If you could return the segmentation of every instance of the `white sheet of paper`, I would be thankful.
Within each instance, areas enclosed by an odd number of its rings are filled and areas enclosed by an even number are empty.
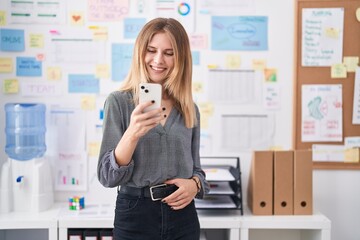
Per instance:
[[[342,62],[343,42],[344,14],[344,8],[304,8],[302,11],[302,66],[330,66],[334,64]]]
[[[312,153],[313,161],[318,161],[343,162],[345,158],[345,146],[343,145],[328,145],[324,144],[324,145],[319,144],[315,144],[313,145],[312,146]]]
[[[342,85],[338,84],[318,84],[312,84],[310,85],[302,85],[302,117],[301,136],[302,142],[341,142],[343,133],[342,118]]]
[[[355,76],[354,89],[353,106],[352,123],[355,124],[360,124],[360,67],[357,67],[356,69]]]
[[[228,169],[219,168],[215,167],[210,167],[212,168],[203,168],[203,169],[206,174],[206,179],[209,181],[234,181],[235,179]]]

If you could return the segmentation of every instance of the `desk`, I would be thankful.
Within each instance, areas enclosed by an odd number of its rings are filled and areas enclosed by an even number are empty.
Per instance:
[[[249,234],[249,230],[262,229],[283,229],[293,230],[297,229],[302,231],[300,240],[330,240],[331,230],[331,221],[325,216],[318,212],[316,212],[312,215],[272,216],[255,216],[250,213],[249,209],[245,208],[244,214],[242,220],[241,219],[240,237],[241,240],[246,240],[250,239]]]
[[[52,208],[46,211],[36,213],[30,212],[20,212],[0,213],[0,230],[4,230],[27,229],[32,229],[30,230],[39,229],[48,230],[48,240],[58,240],[58,220],[57,218],[60,206],[61,205],[55,204]]]
[[[113,228],[113,208],[109,205],[87,205],[85,209],[80,211],[70,211],[65,207],[60,210],[58,218],[59,236],[59,240],[66,240],[67,238],[69,228]],[[240,222],[241,216],[239,210],[229,211],[218,211],[198,210],[199,221],[201,229],[227,229],[229,233],[229,239],[239,240],[240,236]]]
[[[300,237],[294,239],[307,240],[330,240],[331,224],[330,220],[325,216],[317,212],[313,215],[307,216],[253,216],[245,206],[243,216],[240,215],[240,211],[236,210],[198,210],[198,213],[201,229],[223,229],[227,231],[229,240],[257,240],[265,238],[250,238],[250,231],[265,230],[273,231],[292,230],[301,231]],[[23,213],[15,212],[0,214],[0,230],[23,229],[43,229],[48,230],[48,240],[67,240],[68,229],[73,228],[113,228],[113,217],[114,207],[109,205],[87,204],[85,209],[78,211],[68,210],[67,203],[57,203],[50,209],[46,211],[38,213],[31,213],[25,212]]]

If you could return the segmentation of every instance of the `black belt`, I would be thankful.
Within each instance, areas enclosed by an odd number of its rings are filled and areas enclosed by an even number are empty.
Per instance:
[[[146,187],[140,188],[125,186],[121,186],[119,192],[120,193],[132,196],[139,197],[151,198],[154,201],[160,200],[166,197],[176,191],[179,188],[175,185],[173,184],[167,185],[169,184],[159,184],[161,185],[157,185],[150,187]]]

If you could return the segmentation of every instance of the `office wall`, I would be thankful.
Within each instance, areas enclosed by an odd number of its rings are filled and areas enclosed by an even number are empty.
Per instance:
[[[294,67],[294,2],[281,0],[268,1],[264,0],[244,1],[249,6],[240,8],[238,16],[266,16],[268,20],[268,50],[252,51],[211,50],[211,11],[207,13],[199,1],[195,1],[196,10],[193,34],[206,35],[208,44],[204,47],[191,49],[200,55],[199,65],[194,65],[193,81],[201,89],[194,91],[194,96],[198,104],[202,106],[202,116],[206,118],[202,128],[202,155],[225,156],[240,156],[241,162],[244,200],[246,195],[252,148],[238,148],[222,144],[227,139],[224,135],[223,116],[234,115],[264,115],[273,117],[273,122],[269,125],[273,131],[270,137],[266,136],[269,141],[256,146],[257,148],[272,147],[286,149],[291,149],[292,133],[292,103]],[[92,110],[84,110],[85,118],[92,122],[98,117],[97,112],[108,93],[119,86],[120,82],[112,81],[110,77],[100,79],[100,91],[96,93],[68,93],[68,74],[94,74],[94,68],[79,68],[75,69],[70,66],[62,65],[62,78],[55,83],[64,90],[60,95],[52,96],[24,96],[21,90],[14,94],[3,93],[4,89],[3,80],[17,78],[19,83],[30,82],[47,82],[46,75],[46,68],[52,66],[50,62],[52,50],[48,40],[52,37],[49,32],[57,29],[61,34],[69,31],[88,32],[89,26],[104,26],[108,28],[108,39],[104,41],[102,46],[104,50],[103,61],[97,64],[105,64],[109,66],[111,76],[111,44],[116,43],[133,43],[135,39],[125,39],[123,21],[91,22],[87,20],[87,0],[73,1],[62,1],[65,7],[64,20],[61,24],[26,24],[22,23],[12,24],[7,14],[7,24],[0,28],[24,29],[25,33],[26,48],[24,52],[0,52],[1,57],[34,56],[40,53],[44,53],[46,57],[43,63],[43,72],[41,77],[17,77],[14,71],[10,73],[0,73],[1,84],[0,103],[0,130],[5,129],[3,105],[8,102],[44,102],[49,108],[53,105],[71,106],[81,109],[83,97],[96,98],[96,107]],[[360,211],[353,208],[360,200],[360,192],[351,190],[360,188],[359,174],[355,171],[314,171],[314,202],[315,208],[321,211],[331,219],[333,240],[344,239],[354,240],[359,238],[360,230],[354,226],[359,221]],[[277,69],[276,82],[278,90],[274,93],[281,99],[273,109],[264,107],[264,90],[257,92],[258,96],[255,102],[232,104],[217,102],[209,94],[209,80],[212,76],[208,65],[215,66],[219,69],[253,70],[253,60],[259,60],[265,62],[268,69]],[[67,201],[68,197],[75,195],[83,195],[88,202],[114,204],[116,190],[103,188],[94,177],[97,160],[95,156],[88,156],[87,160],[88,166],[87,185],[85,190],[65,191],[55,191],[55,197],[57,201]],[[153,7],[156,1],[140,1],[130,0],[130,14],[126,17],[140,17],[148,20],[158,15]],[[29,48],[28,37],[31,33],[42,34],[46,40],[43,48]],[[70,13],[81,12],[85,18],[84,25],[71,25]],[[0,165],[7,159],[4,149],[5,143],[5,135],[0,133]],[[10,11],[10,1],[0,1],[0,11]],[[144,3],[150,10],[138,14],[139,3]],[[215,15],[233,16],[233,10],[227,8],[223,15],[218,13]],[[233,59],[235,64],[228,63],[229,59]],[[51,149],[51,142],[48,138],[47,143]],[[261,89],[265,85],[261,81]],[[351,183],[351,188],[346,187]],[[52,162],[53,168],[56,162]],[[231,134],[228,138],[233,139]]]

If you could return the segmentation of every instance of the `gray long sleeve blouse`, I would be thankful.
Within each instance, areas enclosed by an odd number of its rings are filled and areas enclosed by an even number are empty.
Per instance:
[[[126,166],[119,166],[116,162],[114,155],[114,150],[125,131],[129,125],[131,114],[135,107],[132,98],[132,94],[128,92],[115,91],[110,94],[105,102],[104,111],[103,136],[97,169],[97,173],[100,183],[106,187],[115,187],[121,185],[125,185],[133,187],[138,187],[153,186],[174,178],[190,178],[195,175],[200,179],[201,185],[201,190],[196,197],[201,199],[209,190],[209,185],[205,179],[205,174],[200,165],[199,149],[200,139],[200,124],[192,128],[187,128],[184,123],[184,119],[180,113],[176,108],[172,108],[164,127],[160,124],[153,128],[139,140],[130,163]],[[200,121],[200,114],[196,105],[196,112],[199,123]]]

